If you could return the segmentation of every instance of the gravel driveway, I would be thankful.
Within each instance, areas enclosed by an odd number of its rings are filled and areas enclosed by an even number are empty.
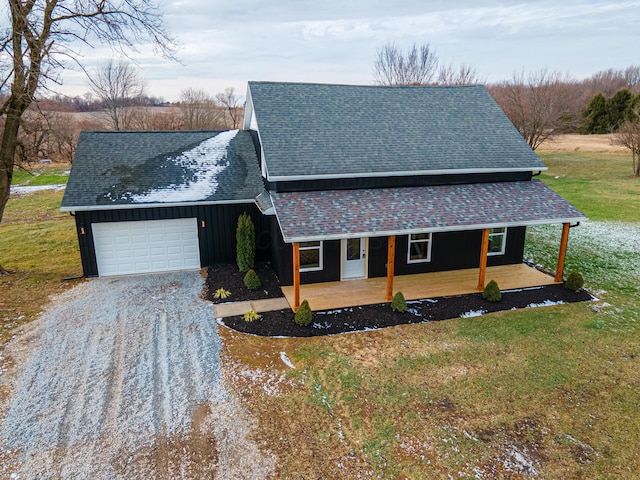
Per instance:
[[[237,400],[224,390],[219,354],[220,345],[211,305],[198,298],[204,282],[197,271],[143,276],[96,279],[85,282],[59,297],[33,328],[34,332],[8,346],[6,354],[19,358],[21,348],[31,352],[28,361],[16,372],[14,381],[4,379],[15,391],[4,402],[9,406],[0,431],[0,459],[7,478],[265,478],[271,469],[274,460],[262,455],[246,437],[251,425]],[[253,459],[249,465],[242,461],[246,455]]]

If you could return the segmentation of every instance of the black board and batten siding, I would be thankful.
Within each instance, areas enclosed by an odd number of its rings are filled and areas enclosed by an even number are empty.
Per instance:
[[[93,223],[193,218],[197,218],[201,268],[219,263],[236,263],[236,230],[238,217],[244,212],[248,213],[253,220],[256,237],[256,261],[269,261],[270,249],[270,230],[268,217],[263,216],[253,203],[246,204],[232,204],[197,206],[145,208],[135,209],[80,211],[75,214],[83,271],[85,277],[94,277],[98,275],[92,228]],[[201,227],[203,220],[205,226]]]
[[[531,181],[532,175],[530,171],[522,172],[498,172],[494,173],[426,175],[400,176],[389,175],[376,177],[341,178],[266,182],[269,190],[280,192],[340,190],[405,187],[451,185],[458,184],[524,181]]]
[[[395,275],[402,275],[472,268],[477,268],[479,265],[482,230],[434,233],[432,239],[431,262],[407,263],[408,235],[400,235],[396,236]],[[301,284],[340,281],[341,259],[340,240],[323,241],[323,271],[301,273]],[[291,244],[284,243],[276,224],[271,227],[275,229],[271,251],[272,264],[282,285],[293,285],[293,264]],[[508,229],[504,255],[493,255],[488,257],[487,264],[491,266],[522,263],[526,231],[526,227],[513,227]],[[387,276],[387,237],[370,237],[368,241],[368,278]]]

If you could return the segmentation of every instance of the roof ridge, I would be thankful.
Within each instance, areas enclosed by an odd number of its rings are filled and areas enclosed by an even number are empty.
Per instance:
[[[230,131],[235,130],[243,130],[241,129],[227,129],[223,130],[82,130],[81,133],[89,133],[112,134],[151,134],[155,133],[172,134],[183,133],[181,134],[192,133],[221,133]]]
[[[361,84],[332,83],[308,82],[270,81],[252,80],[248,82],[249,85],[256,84],[283,85],[317,86],[353,87],[362,88],[379,88],[398,89],[411,88],[415,89],[422,88],[439,88],[443,89],[448,88],[454,89],[469,88],[487,88],[482,84],[449,85],[440,85],[436,84],[424,85],[383,85]]]

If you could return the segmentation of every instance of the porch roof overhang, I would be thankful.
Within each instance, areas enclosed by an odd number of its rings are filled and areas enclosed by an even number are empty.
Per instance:
[[[373,189],[270,193],[285,243],[364,237],[384,236],[428,232],[454,231],[490,228],[578,222],[587,218],[581,212],[539,180],[528,181]]]

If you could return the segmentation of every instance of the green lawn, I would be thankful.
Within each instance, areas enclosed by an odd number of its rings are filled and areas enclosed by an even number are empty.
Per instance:
[[[36,186],[56,184],[66,184],[68,178],[70,167],[65,168],[53,167],[35,167],[31,170],[27,171],[19,169],[14,170],[12,181],[12,185],[31,186]]]
[[[640,223],[640,178],[632,177],[631,159],[630,154],[618,153],[594,153],[582,152],[558,153],[543,152],[539,153],[548,168],[539,178],[579,208],[592,220],[613,220]]]
[[[63,214],[59,210],[63,192],[46,190],[19,197],[12,196],[8,202],[3,221],[0,225],[0,264],[14,274],[6,277],[0,277],[0,319],[3,323],[0,333],[0,343],[10,338],[15,328],[35,318],[49,301],[50,295],[61,292],[74,283],[62,279],[83,274],[82,273],[74,219],[68,214]]]

